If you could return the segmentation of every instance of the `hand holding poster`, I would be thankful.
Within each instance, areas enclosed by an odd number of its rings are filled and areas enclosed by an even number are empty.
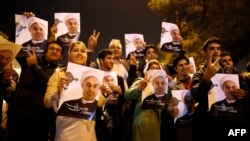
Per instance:
[[[135,51],[139,53],[140,52],[144,49],[145,41],[144,43],[144,38],[142,34],[127,34],[123,35],[125,36],[125,46],[126,56],[127,58],[128,54]],[[144,54],[143,55],[144,57]]]
[[[68,61],[68,57],[67,55],[70,44],[75,41],[78,41],[80,34],[80,13],[55,13],[55,22],[53,28],[52,26],[55,35],[54,35],[57,41],[58,42],[62,45],[64,49],[63,56],[60,63],[66,65]]]
[[[188,113],[188,109],[190,105],[191,107],[190,102],[191,104],[191,99],[188,97],[191,97],[191,92],[188,90],[174,90],[170,91],[172,92],[172,97],[175,97],[178,101],[177,107],[179,112],[177,117],[174,118],[174,124],[178,118],[182,117]]]
[[[102,94],[107,98],[107,104],[117,104],[118,102],[118,100],[119,94],[118,94],[113,91],[118,85],[117,75],[116,72],[112,71],[108,72],[104,72],[103,83],[104,89]]]
[[[72,63],[68,63],[67,71],[65,75],[66,83],[63,90],[61,95],[60,98],[58,109],[58,115],[73,117],[86,119],[91,120],[93,120],[95,116],[95,111],[97,106],[97,102],[96,97],[99,92],[100,88],[99,88],[102,83],[103,79],[103,76],[104,72],[100,70],[95,69],[80,65]]]

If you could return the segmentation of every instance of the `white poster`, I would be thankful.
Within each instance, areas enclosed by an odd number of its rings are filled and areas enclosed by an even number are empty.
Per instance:
[[[32,38],[32,34],[37,34],[33,36],[42,36],[36,38],[41,38],[47,40],[48,36],[48,21],[41,19],[37,17],[31,17],[27,18],[26,16],[22,15],[20,15],[16,14],[15,17],[16,28],[15,37],[15,43],[19,44],[20,45],[24,44],[26,42],[30,41]],[[31,28],[34,23],[37,23],[36,28],[35,26],[36,32],[37,33],[33,33],[31,30]],[[33,40],[35,40],[34,38]]]
[[[177,119],[187,114],[188,110],[187,110],[188,108],[186,103],[187,103],[189,102],[185,100],[192,100],[185,97],[187,96],[191,97],[191,92],[188,90],[171,90],[172,94],[172,97],[174,97],[178,100],[178,104],[177,107],[179,111],[178,115],[176,115],[178,116],[174,118],[174,123],[175,123]]]
[[[168,92],[168,77],[166,76],[166,72],[163,70],[149,70],[146,75],[145,77],[147,82],[147,86],[146,87],[142,92],[142,98],[141,105],[142,103],[142,108],[146,108],[146,109],[150,108],[154,108],[159,109],[165,108],[165,102],[166,95]]]
[[[103,71],[88,67],[85,66],[72,63],[69,62],[67,68],[66,77],[68,81],[67,82],[69,83],[65,84],[64,89],[61,94],[58,109],[59,109],[62,103],[69,100],[78,99],[82,97],[83,97],[83,91],[82,82],[85,77],[92,76],[96,77],[102,85],[104,73]],[[89,73],[86,73],[87,72]]]
[[[194,74],[196,71],[196,67],[195,62],[193,57],[190,57],[188,58],[190,63],[189,62],[190,66],[190,74]]]
[[[73,31],[71,32],[80,33],[81,29],[80,28],[81,21],[80,23],[80,13],[55,13],[55,19],[54,24],[58,25],[57,26],[57,30],[58,28],[56,35],[56,39],[59,36],[66,34],[69,32],[69,29],[67,28],[72,28],[70,29],[75,30],[77,31]],[[68,26],[66,24],[68,20],[70,20],[71,19],[75,19],[75,21],[71,23],[70,22],[70,27],[66,27]]]
[[[220,101],[226,98],[226,97],[223,90],[222,89],[223,83],[229,80],[233,81],[236,85],[239,89],[240,88],[239,81],[239,79],[238,74],[225,74],[217,73],[211,80],[213,84],[212,83],[212,88],[209,92],[208,101],[209,107],[209,111],[210,109],[212,104],[216,102]]]
[[[134,42],[134,40],[139,39],[137,38],[141,39],[142,42],[144,42],[144,36],[141,34],[134,33],[132,34],[127,34],[123,35],[125,36],[125,46],[126,58],[127,56],[130,52],[132,52],[136,50],[136,48]]]
[[[165,43],[172,42],[173,41],[170,31],[172,27],[177,27],[177,25],[173,23],[166,22],[162,22],[161,33],[161,37],[160,46],[161,46]]]

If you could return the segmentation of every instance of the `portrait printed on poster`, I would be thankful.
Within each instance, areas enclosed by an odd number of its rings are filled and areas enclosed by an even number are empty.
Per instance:
[[[35,17],[31,17],[27,18],[26,16],[16,14],[15,17],[16,28],[15,39],[15,43],[16,43],[22,46],[22,51],[20,52],[30,50],[33,48],[35,48],[38,56],[42,56],[46,47],[47,47],[48,29],[48,21]]]
[[[209,107],[209,111],[210,109],[212,104],[214,104],[214,103],[225,99],[226,98],[226,94],[225,90],[222,89],[223,85],[227,84],[225,83],[229,83],[235,86],[233,87],[236,88],[240,88],[239,82],[239,78],[238,74],[224,74],[218,73],[213,77],[211,78],[212,84],[212,88],[209,92],[208,101]]]
[[[168,92],[168,78],[165,71],[163,70],[150,70],[148,71],[147,71],[145,79],[146,78],[148,82],[148,83],[146,87],[142,92],[142,109],[165,109],[166,95]],[[159,85],[160,84],[162,85]]]
[[[73,117],[86,119],[91,120],[95,117],[95,113],[97,106],[97,100],[98,96],[96,95],[100,94],[100,85],[102,84],[103,80],[104,73],[103,71],[88,67],[72,63],[69,62],[65,76],[66,81],[67,80],[61,95],[60,97],[58,109],[58,115],[68,116]]]
[[[163,22],[162,21],[161,34],[161,39],[160,43],[161,51],[168,52],[176,52],[180,53],[182,50],[182,37],[181,37],[179,29],[177,25],[173,23]]]
[[[81,29],[80,28],[80,23],[81,25],[80,18],[80,13],[55,13],[54,15],[55,19],[54,24],[58,25],[57,26],[58,32],[56,34],[56,38],[58,38],[60,36],[69,34],[69,33],[73,35],[73,34],[77,35],[75,39],[76,40],[78,40]],[[68,38],[63,39],[65,40]]]
[[[136,45],[136,41],[139,40],[143,42],[144,42],[144,36],[141,34],[135,33],[131,34],[133,33],[129,34],[126,34],[124,35],[125,39],[125,47],[126,57],[127,57],[129,53],[134,52],[136,49],[137,51]]]
[[[190,57],[188,58],[190,63],[189,62],[190,68],[190,72],[188,73],[193,74],[196,72],[196,67],[194,57]]]
[[[112,85],[118,86],[118,84],[117,73],[113,71],[109,71],[111,72],[104,72],[103,81],[103,85],[105,85],[105,87],[110,87],[107,89],[111,90]],[[108,98],[107,99],[107,104],[117,104],[119,99],[119,94],[113,93],[113,92],[109,94],[105,93],[103,93],[104,97]]]

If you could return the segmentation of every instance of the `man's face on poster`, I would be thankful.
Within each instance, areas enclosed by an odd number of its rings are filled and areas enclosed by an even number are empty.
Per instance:
[[[44,40],[45,35],[45,31],[44,30],[41,26],[41,25],[37,23],[33,23],[30,27],[30,29],[29,29],[32,39],[33,40],[37,41],[41,41]]]
[[[152,82],[152,85],[156,94],[164,94],[166,89],[167,83],[166,78],[161,76],[156,77]]]
[[[78,33],[78,31],[79,23],[77,19],[74,18],[70,18],[72,19],[67,20],[66,25],[69,33],[74,34]]]
[[[109,75],[108,75],[104,77],[103,82],[104,83],[108,85],[111,84],[115,84],[115,80],[113,76]]]
[[[173,42],[180,42],[182,38],[178,29],[174,29],[171,33],[172,38]]]
[[[144,43],[141,38],[136,38],[134,41],[134,43],[136,50],[140,51],[141,50],[144,48]]]
[[[98,79],[96,77],[92,76],[90,76],[83,80],[82,86],[83,92],[83,99],[90,101],[94,100],[99,90],[99,84],[100,86]]]
[[[237,88],[237,86],[235,82],[231,80],[228,80],[224,82],[222,86],[222,90],[223,90],[225,95],[227,99],[232,100],[236,99],[232,96],[231,92]]]

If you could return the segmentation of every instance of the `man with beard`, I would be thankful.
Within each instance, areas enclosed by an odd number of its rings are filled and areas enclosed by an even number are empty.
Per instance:
[[[122,137],[122,124],[123,126],[122,117],[122,108],[124,101],[124,95],[123,95],[125,90],[124,81],[122,77],[117,75],[118,85],[116,85],[112,83],[107,84],[103,84],[101,87],[101,92],[109,101],[108,97],[112,94],[115,98],[116,96],[115,102],[113,98],[111,103],[107,102],[107,103],[102,109],[102,110],[97,111],[96,120],[96,128],[97,140],[100,141],[120,141]],[[99,62],[100,60],[101,70],[102,70],[106,72],[111,72],[114,64],[114,55],[112,51],[108,49],[104,49],[99,52],[98,56]]]
[[[44,55],[44,51],[47,46],[48,43],[45,37],[47,30],[42,20],[39,19],[35,17],[31,17],[29,20],[28,25],[28,29],[31,35],[31,40],[28,41],[22,44],[23,48],[23,50],[32,50],[30,49],[35,48],[38,56],[40,57]],[[23,51],[22,51],[24,56],[26,53]]]

